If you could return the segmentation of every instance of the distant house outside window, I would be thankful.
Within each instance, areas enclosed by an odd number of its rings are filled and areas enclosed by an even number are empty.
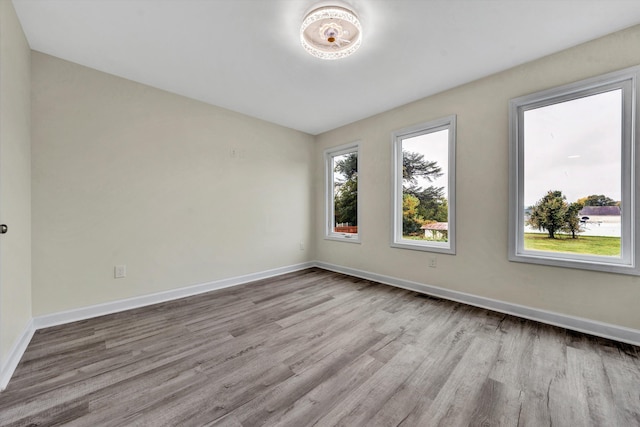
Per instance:
[[[635,181],[637,152],[634,141],[636,86],[638,69],[632,69],[521,97],[510,101],[510,215],[509,258],[514,261],[632,274],[640,274],[636,256],[637,236]]]
[[[392,134],[393,154],[393,175],[394,183],[393,202],[392,247],[454,254],[455,250],[455,144],[456,116],[449,116],[444,118],[399,130]]]

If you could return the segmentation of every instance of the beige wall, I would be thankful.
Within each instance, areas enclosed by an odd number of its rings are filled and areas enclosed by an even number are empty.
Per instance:
[[[41,315],[314,260],[325,262],[537,308],[640,329],[635,301],[640,300],[640,278],[507,262],[508,179],[508,99],[640,63],[640,27],[636,27],[314,137],[102,73],[38,53],[32,53],[33,223],[33,315]],[[390,248],[391,131],[457,113],[457,231],[457,255],[436,255],[438,268],[427,268],[430,253]],[[361,139],[361,245],[323,240],[323,149]],[[113,280],[113,266],[127,263],[128,278]]]
[[[310,252],[313,214],[312,177],[313,136],[244,116],[38,53],[32,52],[33,221],[33,309],[35,316],[297,264],[313,259]],[[127,278],[113,279],[115,264],[127,264]]]
[[[315,174],[317,183],[323,183],[322,153],[325,148],[361,139],[359,187],[361,199],[360,228],[362,244],[354,244],[323,240],[323,219],[319,208],[315,223],[317,246],[316,258],[320,261],[523,305],[639,329],[640,278],[636,277],[507,262],[508,184],[508,102],[511,98],[615,70],[640,64],[640,25],[632,28],[416,102],[318,136],[315,154]],[[437,268],[427,268],[430,253],[390,248],[391,132],[407,126],[443,117],[457,113],[457,255],[437,255]],[[319,184],[315,194],[317,206],[323,206],[323,187]]]
[[[24,331],[31,318],[31,180],[30,155],[30,50],[12,5],[11,1],[0,1],[0,222],[8,225],[10,232],[0,237],[0,366],[3,366],[10,350]]]

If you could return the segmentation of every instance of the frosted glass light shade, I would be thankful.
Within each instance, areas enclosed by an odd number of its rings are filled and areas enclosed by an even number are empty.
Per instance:
[[[300,31],[301,43],[305,50],[312,55],[321,59],[332,60],[343,58],[352,54],[360,47],[362,40],[362,31],[360,22],[354,12],[343,6],[320,6],[310,11],[304,18]]]

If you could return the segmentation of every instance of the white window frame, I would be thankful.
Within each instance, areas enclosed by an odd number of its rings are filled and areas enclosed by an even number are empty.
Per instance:
[[[456,166],[456,115],[451,115],[446,117],[402,129],[392,133],[393,165],[392,213],[391,242],[391,247],[405,249],[416,250],[448,254],[456,254],[456,192],[455,188]],[[447,198],[448,208],[448,242],[435,242],[404,239],[402,222],[403,214],[403,164],[402,141],[406,139],[440,131],[448,129],[448,162],[447,166],[448,182]]]
[[[333,159],[334,157],[355,152],[358,160],[358,175],[360,166],[360,141],[350,143],[330,148],[324,151],[325,165],[325,204],[326,208],[325,213],[325,239],[355,243],[360,243],[360,216],[361,206],[360,187],[360,180],[358,180],[357,206],[358,206],[357,218],[358,224],[358,233],[338,233],[334,231],[335,208],[334,203],[334,180]]]
[[[634,196],[639,187],[636,169],[640,163],[635,145],[638,124],[636,102],[638,95],[637,79],[640,72],[640,67],[634,67],[559,87],[512,99],[509,105],[510,134],[509,227],[509,260],[519,262],[636,275],[640,275],[640,266],[637,260],[639,220],[635,217],[638,210],[638,198]],[[621,190],[623,206],[621,222],[621,254],[619,258],[591,255],[559,253],[524,249],[524,242],[524,112],[529,110],[618,89],[622,91]]]

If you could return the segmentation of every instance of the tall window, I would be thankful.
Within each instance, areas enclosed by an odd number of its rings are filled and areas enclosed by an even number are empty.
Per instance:
[[[510,260],[634,274],[640,274],[635,255],[636,237],[635,202],[635,152],[633,138],[636,71],[627,70],[559,88],[514,99],[510,106],[511,134],[511,200],[510,223]]]
[[[333,148],[325,151],[326,175],[326,238],[330,239],[359,242],[359,234],[358,227],[359,221],[358,204],[358,159],[359,147],[358,142]]]
[[[456,116],[450,116],[442,119],[400,130],[393,133],[394,172],[393,217],[392,247],[447,253],[455,253],[455,140]]]

